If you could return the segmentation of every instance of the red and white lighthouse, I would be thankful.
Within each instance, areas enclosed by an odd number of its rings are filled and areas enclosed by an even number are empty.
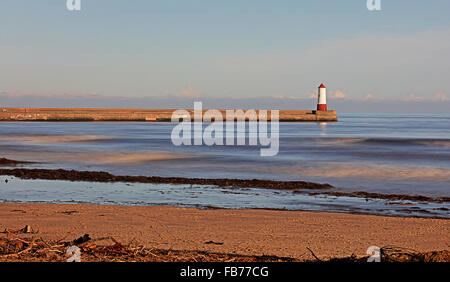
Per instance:
[[[327,111],[326,94],[326,88],[323,83],[319,86],[318,93],[318,99],[317,110],[320,111]]]

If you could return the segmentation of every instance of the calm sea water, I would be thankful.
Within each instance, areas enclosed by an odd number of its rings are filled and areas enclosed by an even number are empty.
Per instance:
[[[174,146],[170,138],[174,123],[76,123],[10,122],[0,123],[0,156],[18,160],[41,162],[27,167],[79,169],[86,170],[101,170],[123,175],[172,176],[214,178],[252,178],[286,180],[304,180],[331,184],[339,190],[390,193],[417,194],[431,196],[450,196],[450,114],[341,114],[337,123],[280,123],[280,153],[273,157],[261,157],[259,146]]]

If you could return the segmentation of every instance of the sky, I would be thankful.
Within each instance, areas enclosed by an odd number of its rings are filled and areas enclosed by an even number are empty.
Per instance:
[[[0,5],[0,106],[57,107],[192,107],[192,101],[204,101],[208,107],[226,107],[306,109],[314,107],[318,87],[322,82],[328,87],[329,108],[349,112],[450,112],[450,1],[381,0],[381,11],[368,11],[365,0],[304,0],[160,0],[81,0],[81,11],[67,11],[66,0],[1,0]]]

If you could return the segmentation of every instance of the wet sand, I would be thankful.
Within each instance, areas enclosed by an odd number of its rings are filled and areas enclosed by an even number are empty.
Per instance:
[[[39,232],[33,236],[41,237],[47,240],[72,240],[86,233],[95,238],[110,236],[123,243],[135,243],[151,248],[183,250],[200,250],[214,252],[250,255],[271,255],[309,260],[314,259],[307,248],[311,249],[319,259],[354,255],[364,256],[368,247],[373,245],[381,247],[391,245],[407,248],[422,252],[449,249],[450,241],[450,220],[444,219],[407,218],[319,212],[260,210],[202,210],[191,208],[152,206],[117,206],[5,203],[0,205],[0,230],[9,229],[18,229],[28,225]]]

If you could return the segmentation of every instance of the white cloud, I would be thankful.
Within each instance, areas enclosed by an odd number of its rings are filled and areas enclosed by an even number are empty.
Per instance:
[[[376,99],[373,94],[370,93],[368,94],[367,95],[363,100],[370,101],[376,100]]]
[[[273,98],[278,99],[289,99],[293,100],[296,99],[300,99],[302,98],[293,96],[281,95],[276,95],[274,96],[273,97]]]
[[[315,92],[311,92],[308,94],[308,98],[313,99],[317,98],[318,96],[319,95]]]
[[[192,86],[187,86],[179,91],[179,96],[181,97],[190,98],[194,98],[198,97],[198,91],[194,90]]]
[[[446,94],[442,92],[438,92],[435,96],[435,99],[433,100],[440,101],[450,101],[450,97],[449,99]]]
[[[425,100],[422,98],[417,96],[413,93],[410,94],[406,97],[400,100],[403,100],[401,101],[414,102],[419,102]]]
[[[343,99],[347,98],[347,94],[344,92],[340,90],[337,90],[331,93],[331,97],[337,99]]]

